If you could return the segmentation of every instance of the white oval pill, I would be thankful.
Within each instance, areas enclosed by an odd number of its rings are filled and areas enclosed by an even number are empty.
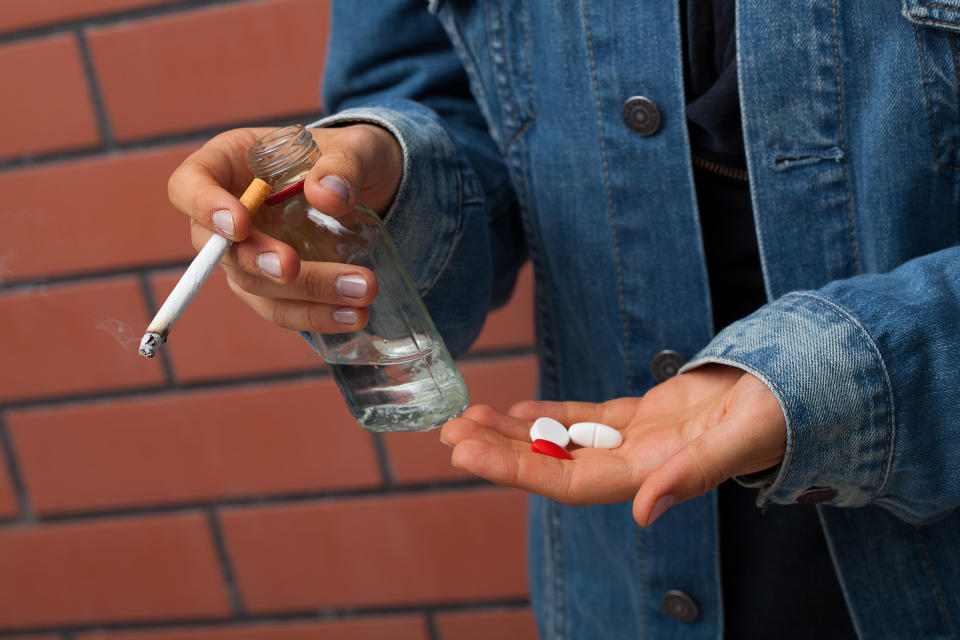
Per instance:
[[[543,439],[554,443],[561,447],[566,447],[570,441],[570,436],[566,428],[563,424],[556,420],[548,417],[541,417],[534,422],[530,430],[530,436],[531,440]]]
[[[580,422],[570,426],[568,433],[571,440],[576,444],[584,447],[605,448],[611,449],[618,447],[622,444],[623,438],[619,431],[605,424],[590,422]]]

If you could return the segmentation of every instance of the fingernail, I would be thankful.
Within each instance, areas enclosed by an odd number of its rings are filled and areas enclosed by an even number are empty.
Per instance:
[[[271,252],[263,252],[258,255],[256,261],[259,269],[266,275],[278,279],[282,277],[282,269],[280,260],[278,254]]]
[[[233,237],[235,227],[232,215],[228,210],[218,210],[212,214],[212,221],[214,225],[220,233],[228,237]]]
[[[665,495],[658,499],[651,511],[647,527],[651,525],[670,507],[674,504],[675,498],[671,495]]]
[[[347,201],[349,196],[349,185],[341,178],[334,175],[328,175],[320,180],[320,185],[333,192],[344,201]]]
[[[356,312],[354,309],[347,307],[335,309],[332,315],[335,321],[342,324],[351,325],[356,323],[358,317]]]
[[[354,298],[360,298],[364,296],[367,290],[367,284],[364,278],[354,275],[345,275],[337,278],[335,282],[335,290],[342,296]]]

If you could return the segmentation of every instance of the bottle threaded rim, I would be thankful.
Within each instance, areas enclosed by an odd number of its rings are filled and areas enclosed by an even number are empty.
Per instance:
[[[266,180],[276,176],[301,161],[315,149],[315,144],[309,131],[302,124],[277,129],[263,136],[254,143],[248,150],[246,158],[248,166],[256,177]]]

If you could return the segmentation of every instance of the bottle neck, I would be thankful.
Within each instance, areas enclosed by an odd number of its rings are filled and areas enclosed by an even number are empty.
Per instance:
[[[254,176],[267,182],[276,194],[305,178],[308,172],[320,157],[320,152],[310,132],[301,125],[280,128],[265,135],[252,145],[247,152],[247,163]]]

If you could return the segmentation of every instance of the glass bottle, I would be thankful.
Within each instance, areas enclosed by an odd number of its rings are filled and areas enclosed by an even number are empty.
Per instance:
[[[371,431],[421,431],[431,429],[460,414],[470,402],[466,386],[426,309],[378,215],[360,204],[345,216],[329,217],[310,205],[303,196],[303,181],[321,154],[311,134],[301,125],[281,128],[264,136],[249,148],[246,161],[254,175],[269,183],[274,192],[253,220],[262,231],[292,246],[303,260],[346,263],[370,268],[376,276],[380,288],[370,307],[369,323],[360,331],[328,334],[312,333],[308,336],[327,364],[358,424]]]

